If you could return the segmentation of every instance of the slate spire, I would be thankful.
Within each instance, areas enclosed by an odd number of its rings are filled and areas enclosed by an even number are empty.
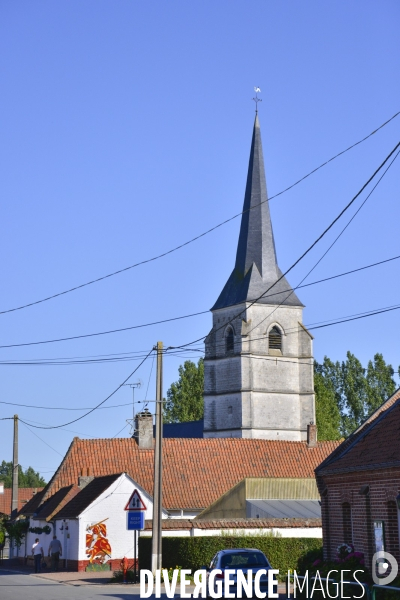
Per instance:
[[[282,274],[278,266],[267,191],[259,119],[256,113],[253,131],[243,211],[235,264],[234,269],[212,310],[218,309],[248,301],[253,301],[264,293]],[[295,306],[303,306],[293,291],[285,278],[284,278],[257,302],[265,304],[279,304]]]

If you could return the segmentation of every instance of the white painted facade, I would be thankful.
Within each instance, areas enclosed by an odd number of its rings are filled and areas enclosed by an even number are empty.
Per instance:
[[[53,537],[54,533],[54,529],[52,523],[49,523],[44,520],[37,519],[31,518],[29,528],[43,528],[46,526],[50,526],[51,530],[49,534],[42,533],[42,534],[33,533],[29,531],[27,533],[24,541],[18,553],[20,557],[23,553],[25,557],[32,555],[31,550],[36,538],[39,538],[41,544],[42,544],[45,555],[47,557],[49,545]],[[57,531],[57,537],[62,541],[61,537],[59,536]]]
[[[134,556],[134,532],[127,529],[127,513],[124,509],[133,491],[138,490],[146,506],[145,519],[151,519],[153,512],[153,502],[151,497],[135,482],[126,474],[122,474],[110,487],[101,494],[75,519],[56,520],[57,533],[62,532],[64,540],[58,536],[66,549],[64,558],[81,561],[87,560],[86,547],[86,540],[87,528],[94,524],[104,522],[107,528],[107,537],[112,550],[111,559],[118,559],[125,556],[131,560]],[[167,518],[168,513],[163,510],[163,518]]]

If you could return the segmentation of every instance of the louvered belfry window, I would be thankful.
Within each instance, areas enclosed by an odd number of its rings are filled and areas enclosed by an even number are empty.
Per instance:
[[[227,330],[226,335],[226,352],[233,352],[234,348],[234,333],[232,328],[231,327]]]
[[[282,351],[282,335],[278,327],[276,326],[275,326],[270,330],[269,335],[269,349],[278,350]]]

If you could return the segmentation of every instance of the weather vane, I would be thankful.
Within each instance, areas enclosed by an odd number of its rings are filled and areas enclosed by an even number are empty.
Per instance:
[[[256,97],[252,99],[255,101],[256,105],[256,115],[258,112],[258,102],[262,101],[262,99],[258,97],[258,93],[261,93],[261,89],[258,87],[254,87],[254,91],[256,92]]]

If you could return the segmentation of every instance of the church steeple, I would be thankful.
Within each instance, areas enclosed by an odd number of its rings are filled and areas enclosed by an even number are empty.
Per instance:
[[[259,119],[256,112],[253,132],[239,240],[237,250],[235,267],[212,310],[218,309],[248,301],[253,301],[261,296],[282,274],[278,266],[267,192]],[[277,285],[257,302],[265,304],[281,304],[295,306],[303,306],[284,277]]]
[[[256,113],[254,125],[249,163],[241,226],[237,251],[235,269],[244,277],[254,263],[257,268],[262,278],[277,279],[276,270],[277,264],[275,246],[268,200],[259,121]]]
[[[277,262],[265,177],[259,121],[256,114],[253,133],[244,203],[235,266],[212,311],[213,326],[205,341],[204,376],[204,437],[240,437],[276,440],[307,440],[307,426],[315,421],[312,338],[302,323],[303,306],[284,277],[278,282],[282,274]]]

